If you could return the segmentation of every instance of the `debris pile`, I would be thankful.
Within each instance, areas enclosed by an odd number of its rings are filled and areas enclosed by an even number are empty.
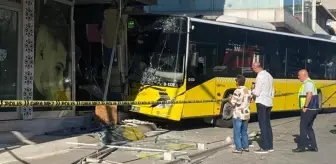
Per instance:
[[[100,142],[104,144],[105,145],[113,143],[111,142],[128,141],[134,141],[143,140],[145,137],[143,132],[141,132],[139,128],[132,126],[123,125],[119,126],[113,126],[105,127],[103,131],[97,132]]]

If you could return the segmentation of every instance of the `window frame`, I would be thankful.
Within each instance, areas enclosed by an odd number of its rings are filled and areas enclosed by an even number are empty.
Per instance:
[[[22,93],[23,87],[22,89],[23,80],[22,76],[23,64],[22,65],[23,59],[22,57],[23,53],[23,44],[22,46],[23,38],[23,32],[22,27],[23,29],[22,7],[20,3],[11,2],[6,0],[1,2],[0,3],[0,8],[14,12],[17,12],[17,55],[17,68],[16,73],[17,71],[16,82],[16,98],[17,100],[22,99]],[[9,111],[5,110],[2,110],[2,112],[12,112],[12,111],[16,113],[16,116],[5,118],[8,119],[19,119],[21,116],[21,108],[17,107],[16,107],[15,111],[11,109]]]

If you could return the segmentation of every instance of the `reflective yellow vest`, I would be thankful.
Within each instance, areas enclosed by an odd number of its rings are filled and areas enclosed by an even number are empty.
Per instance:
[[[310,82],[314,85],[314,89],[312,95],[311,101],[309,103],[307,107],[309,109],[319,109],[319,99],[317,89],[314,82],[310,79],[308,78],[301,86],[299,90],[298,96],[299,100],[299,106],[301,110],[304,106],[306,101],[305,84],[305,83]]]

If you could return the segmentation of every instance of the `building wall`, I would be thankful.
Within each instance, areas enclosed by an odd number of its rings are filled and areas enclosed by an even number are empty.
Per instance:
[[[148,11],[156,12],[157,11],[212,11],[223,11],[223,9],[246,9],[267,8],[278,8],[282,6],[283,2],[283,0],[205,0],[207,1],[201,0],[158,0],[158,4],[153,6],[147,7],[149,9]]]
[[[207,1],[201,0],[158,0],[156,5],[145,7],[146,12],[194,12],[213,11],[223,11],[225,0],[205,0]]]
[[[21,61],[20,57],[21,44],[21,40],[20,35],[22,31],[21,30],[20,23],[22,18],[21,13],[21,4],[14,1],[4,1],[0,1],[0,99],[16,99],[22,96],[20,90],[21,86],[20,75],[17,74],[20,72],[20,66],[19,61]],[[14,119],[18,118],[19,114],[17,110],[12,108],[2,108],[0,111],[0,120],[8,118],[10,119]]]
[[[334,0],[318,0],[316,1],[321,1],[321,2],[324,6],[325,7],[328,9],[329,9],[330,12],[335,16],[336,16],[336,1]]]
[[[0,100],[71,100],[72,96],[73,77],[72,74],[72,59],[71,28],[72,24],[71,15],[71,0],[49,0],[45,2],[44,0],[0,0]],[[73,115],[72,108],[39,108],[26,107],[22,108],[1,108],[0,112],[0,120],[23,119],[27,119],[49,117],[60,117],[68,115]]]
[[[305,1],[299,0],[205,0],[207,1],[201,0],[158,0],[158,4],[152,6],[146,7],[146,10],[150,12],[176,12],[207,11],[223,11],[227,9],[265,9],[280,8],[284,7],[292,11],[294,3],[294,12],[301,12],[302,7],[304,2],[312,0],[303,0]]]
[[[300,20],[307,20],[311,19],[311,4],[312,0],[206,0],[208,1],[200,0],[158,0],[158,4],[153,6],[146,7],[145,10],[151,13],[171,13],[193,15],[222,15],[225,11],[236,10],[253,10],[278,9],[285,9],[289,13]],[[307,26],[311,26],[311,22],[307,22]],[[306,6],[304,10],[302,6]],[[301,13],[304,12],[304,14]]]
[[[312,0],[209,0],[205,1],[197,0],[158,0],[158,4],[153,6],[147,7],[146,11],[150,13],[160,13],[177,14],[181,15],[184,14],[188,16],[203,15],[216,18],[216,16],[225,15],[240,17],[246,18],[247,13],[257,13],[251,17],[247,17],[250,19],[269,22],[274,23],[277,17],[281,17],[284,19],[288,19],[285,16],[277,14],[266,14],[265,11],[270,11],[274,13],[278,10],[285,11],[285,15],[289,16],[290,18],[295,17],[299,22],[292,26],[299,26],[303,28],[312,28]],[[305,33],[304,31],[299,33]],[[284,22],[285,20],[281,20]]]
[[[321,2],[326,8],[331,9],[336,9],[336,1],[334,0],[317,0],[317,2]]]

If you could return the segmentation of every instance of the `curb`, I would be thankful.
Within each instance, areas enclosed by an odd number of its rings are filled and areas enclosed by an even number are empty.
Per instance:
[[[188,156],[190,160],[188,161],[189,163],[196,162],[199,160],[203,159],[204,157],[209,156],[219,151],[232,145],[234,143],[231,141],[219,146],[218,146],[202,151],[198,152],[188,155]],[[170,161],[164,164],[180,164],[185,163],[186,159],[180,158]],[[258,133],[257,131],[253,130],[252,132],[248,134],[249,138],[251,137],[255,137]]]
[[[89,143],[87,144],[95,143],[95,144],[100,142],[99,138],[97,133],[87,133],[89,134],[84,134],[67,138],[60,139],[42,143],[38,144],[34,144],[15,147],[16,148],[7,147],[0,149],[0,164],[15,162],[19,161],[20,159],[22,160],[38,158],[55,155],[56,154],[64,153],[65,152],[70,151],[71,147],[74,147],[71,145],[67,144],[68,142],[79,143]],[[126,127],[123,135],[127,136],[128,135],[130,130],[129,129],[128,131]],[[132,131],[134,134],[134,129]],[[131,137],[133,136],[129,136],[127,137]]]
[[[35,144],[34,142],[30,141],[30,139],[37,135],[31,132],[26,132],[12,131],[8,131],[6,132],[0,132],[0,144],[13,145],[22,143],[31,144]]]
[[[35,145],[29,145],[21,146],[17,148],[9,148],[2,150],[4,152],[1,152],[0,157],[1,161],[0,162],[1,164],[5,163],[16,162],[20,159],[25,160],[25,159],[29,159],[38,158],[42,156],[48,156],[57,154],[68,150],[71,146],[65,143],[68,142],[77,142],[86,138],[82,138],[87,136],[83,135],[80,135],[82,136],[79,136],[52,141]]]
[[[198,158],[199,158],[213,154],[218,151],[230,146],[233,143],[229,143],[225,144],[209,149],[191,154],[188,156],[191,160],[190,161],[194,160]],[[183,159],[179,158],[181,159],[176,159],[176,160],[165,163],[166,164],[178,164],[185,163],[185,159]]]

